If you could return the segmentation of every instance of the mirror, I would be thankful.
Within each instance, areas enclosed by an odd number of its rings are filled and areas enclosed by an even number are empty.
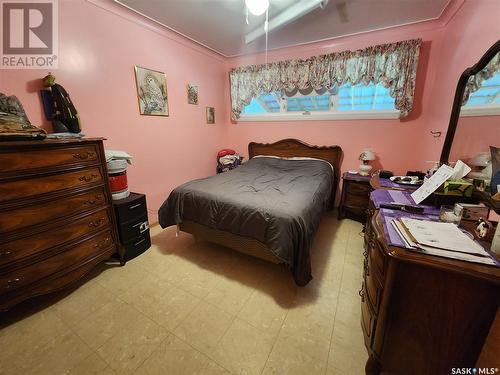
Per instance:
[[[500,200],[493,199],[494,194],[497,193],[497,182],[490,186],[492,167],[497,168],[500,161],[500,155],[492,155],[498,158],[497,162],[491,163],[491,157],[490,146],[500,148],[500,41],[497,41],[483,56],[478,63],[464,71],[459,80],[456,91],[449,125],[440,160],[442,164],[452,164],[459,159],[469,165],[472,169],[467,178],[476,179],[475,183],[480,186],[475,190],[475,197],[489,205],[498,213],[500,212]],[[485,185],[484,192],[482,186]]]

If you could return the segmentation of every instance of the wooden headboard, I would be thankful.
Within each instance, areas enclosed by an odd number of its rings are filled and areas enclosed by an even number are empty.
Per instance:
[[[311,145],[296,139],[285,139],[272,143],[265,144],[263,143],[250,142],[248,147],[249,153],[249,158],[259,155],[270,155],[282,157],[309,157],[316,158],[328,161],[333,166],[335,174],[334,179],[334,185],[332,191],[332,207],[334,205],[340,177],[340,166],[343,156],[343,152],[340,146],[317,146]]]

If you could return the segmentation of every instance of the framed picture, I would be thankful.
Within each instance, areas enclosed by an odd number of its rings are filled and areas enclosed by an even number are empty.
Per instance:
[[[135,73],[140,114],[142,115],[165,116],[169,116],[169,111],[167,93],[167,85],[165,73],[137,66],[135,66]]]
[[[213,107],[206,107],[206,118],[207,124],[215,124],[215,108]]]
[[[198,105],[198,86],[187,83],[187,92],[188,100],[188,104],[191,104]]]

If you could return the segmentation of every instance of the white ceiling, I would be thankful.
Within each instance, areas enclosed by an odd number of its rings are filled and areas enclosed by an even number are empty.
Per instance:
[[[269,32],[269,49],[273,49],[363,32],[438,18],[450,0],[330,0],[324,9],[317,9],[297,20],[279,29]],[[247,33],[259,27],[263,27],[264,16],[249,16],[249,26],[245,21],[245,0],[114,0],[208,47],[225,56],[232,56],[263,51],[265,47],[265,37],[246,45],[243,39]],[[299,0],[270,0],[269,18],[271,18]]]

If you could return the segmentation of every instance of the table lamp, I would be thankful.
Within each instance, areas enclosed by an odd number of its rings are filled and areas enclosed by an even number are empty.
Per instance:
[[[480,152],[476,156],[469,160],[468,164],[473,170],[469,172],[468,177],[474,179],[480,179],[487,180],[491,178],[491,157],[489,152]]]
[[[359,167],[359,174],[363,176],[368,176],[370,171],[371,171],[372,167],[369,163],[370,161],[375,160],[375,153],[371,150],[366,149],[362,151],[358,158],[362,163]]]

